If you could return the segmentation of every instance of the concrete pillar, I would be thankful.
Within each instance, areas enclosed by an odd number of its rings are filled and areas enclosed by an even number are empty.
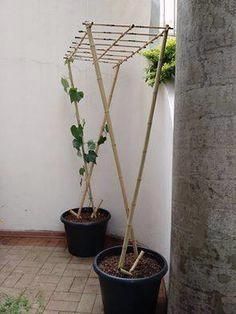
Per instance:
[[[181,314],[236,313],[236,302],[234,298],[236,290],[236,178],[236,0],[178,0],[177,61],[175,122],[174,139],[173,185],[172,225],[170,287],[169,294],[169,314]]]

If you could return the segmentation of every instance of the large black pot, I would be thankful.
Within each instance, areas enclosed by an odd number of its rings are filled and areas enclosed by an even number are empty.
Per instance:
[[[99,264],[104,258],[109,256],[120,255],[121,251],[121,246],[117,246],[105,250],[99,253],[95,258],[93,266],[96,273],[98,274],[100,283],[105,314],[155,314],[158,294],[162,277],[166,274],[168,268],[166,260],[159,254],[151,250],[144,248],[140,248],[156,259],[161,266],[161,270],[156,274],[150,277],[139,279],[120,278],[109,275],[99,269]],[[132,246],[128,247],[128,252],[132,251]]]
[[[100,252],[104,247],[105,235],[108,222],[111,217],[110,213],[106,210],[100,208],[99,211],[105,213],[106,217],[102,220],[97,222],[90,222],[84,223],[68,221],[65,217],[68,215],[69,211],[63,213],[60,218],[63,223],[64,223],[67,241],[68,247],[69,252],[73,255],[81,257],[89,257],[94,256]],[[82,212],[88,211],[92,213],[92,207],[86,207],[82,209]],[[72,209],[77,213],[78,209]]]

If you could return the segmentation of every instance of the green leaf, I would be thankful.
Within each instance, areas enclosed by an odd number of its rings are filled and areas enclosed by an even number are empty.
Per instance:
[[[79,140],[81,140],[81,139],[83,136],[83,128],[81,124],[80,123],[78,127],[77,127],[74,125],[71,126],[71,132],[74,137]]]
[[[96,146],[95,142],[93,140],[89,140],[87,144],[88,146],[88,150],[95,150]]]
[[[106,137],[101,135],[97,143],[99,145],[103,144],[106,140],[107,138]]]
[[[82,176],[83,176],[85,172],[85,168],[83,167],[82,166],[79,170],[79,174]]]
[[[84,160],[88,163],[91,162],[95,164],[96,164],[96,160],[97,156],[96,152],[92,150],[89,150],[87,155],[86,153],[84,157],[86,159]]]
[[[82,143],[82,138],[81,137],[78,139],[74,139],[72,143],[73,143],[73,147],[77,149],[78,150],[80,150],[81,147],[83,142]]]
[[[174,39],[168,39],[165,50],[162,69],[161,71],[160,82],[165,83],[169,81],[174,77],[175,73],[175,68],[176,46],[176,40]],[[145,50],[145,51],[141,53],[148,61],[148,66],[145,70],[145,81],[149,84],[147,85],[154,86],[157,68],[160,56],[160,50],[158,46],[157,48]]]
[[[84,95],[83,91],[78,91],[77,94],[77,98],[79,102],[84,96]]]
[[[75,102],[79,102],[84,96],[84,93],[82,91],[78,91],[77,88],[71,87],[69,90],[70,99],[71,103]]]
[[[68,87],[69,89],[69,84],[67,80],[67,79],[62,77],[61,79],[61,83],[63,87],[65,92],[67,93]]]

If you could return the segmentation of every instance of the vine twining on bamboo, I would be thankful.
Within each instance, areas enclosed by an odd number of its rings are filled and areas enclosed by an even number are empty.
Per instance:
[[[96,150],[97,150],[97,146],[101,145],[106,142],[108,132],[109,132],[107,123],[105,125],[103,131],[98,140],[96,141],[92,139],[86,141],[84,138],[86,122],[84,118],[78,125],[72,125],[70,129],[73,137],[72,145],[76,149],[78,157],[82,157],[83,161],[87,163],[92,163],[96,164],[97,158],[98,156]],[[65,92],[69,95],[70,102],[78,104],[84,97],[84,92],[79,90],[75,87],[70,86],[68,79],[62,76],[61,82]],[[82,178],[85,173],[85,168],[83,164],[79,170],[79,175],[81,176],[81,180],[80,184],[82,184]],[[83,151],[82,147],[83,145],[86,149]]]

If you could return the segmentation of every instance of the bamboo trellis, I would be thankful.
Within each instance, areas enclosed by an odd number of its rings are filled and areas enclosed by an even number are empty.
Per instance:
[[[105,125],[107,122],[116,167],[126,213],[127,217],[127,222],[123,246],[119,264],[119,268],[126,274],[131,274],[143,254],[142,250],[139,254],[135,239],[132,222],[139,192],[146,158],[146,153],[148,148],[153,118],[160,81],[160,77],[168,31],[172,28],[167,25],[163,27],[161,26],[148,26],[138,25],[108,24],[88,22],[83,22],[85,29],[79,31],[80,36],[76,36],[69,49],[63,58],[69,63],[75,60],[86,61],[93,63],[104,111],[104,117],[101,126],[99,137],[102,133]],[[158,62],[157,72],[154,86],[152,100],[147,127],[143,151],[131,205],[129,204],[120,161],[118,149],[117,149],[113,125],[110,114],[110,108],[113,94],[117,80],[120,66],[149,45],[162,37],[163,37],[160,54],[160,62]],[[101,72],[100,63],[112,64],[115,72],[109,97],[106,95],[103,78]],[[129,240],[132,240],[134,252],[136,256],[136,261],[129,271],[123,269],[124,265],[125,257]],[[86,171],[86,181],[79,208],[83,208],[87,193],[92,193],[90,183],[94,166],[93,163]],[[95,152],[98,152],[99,147],[98,145]]]

